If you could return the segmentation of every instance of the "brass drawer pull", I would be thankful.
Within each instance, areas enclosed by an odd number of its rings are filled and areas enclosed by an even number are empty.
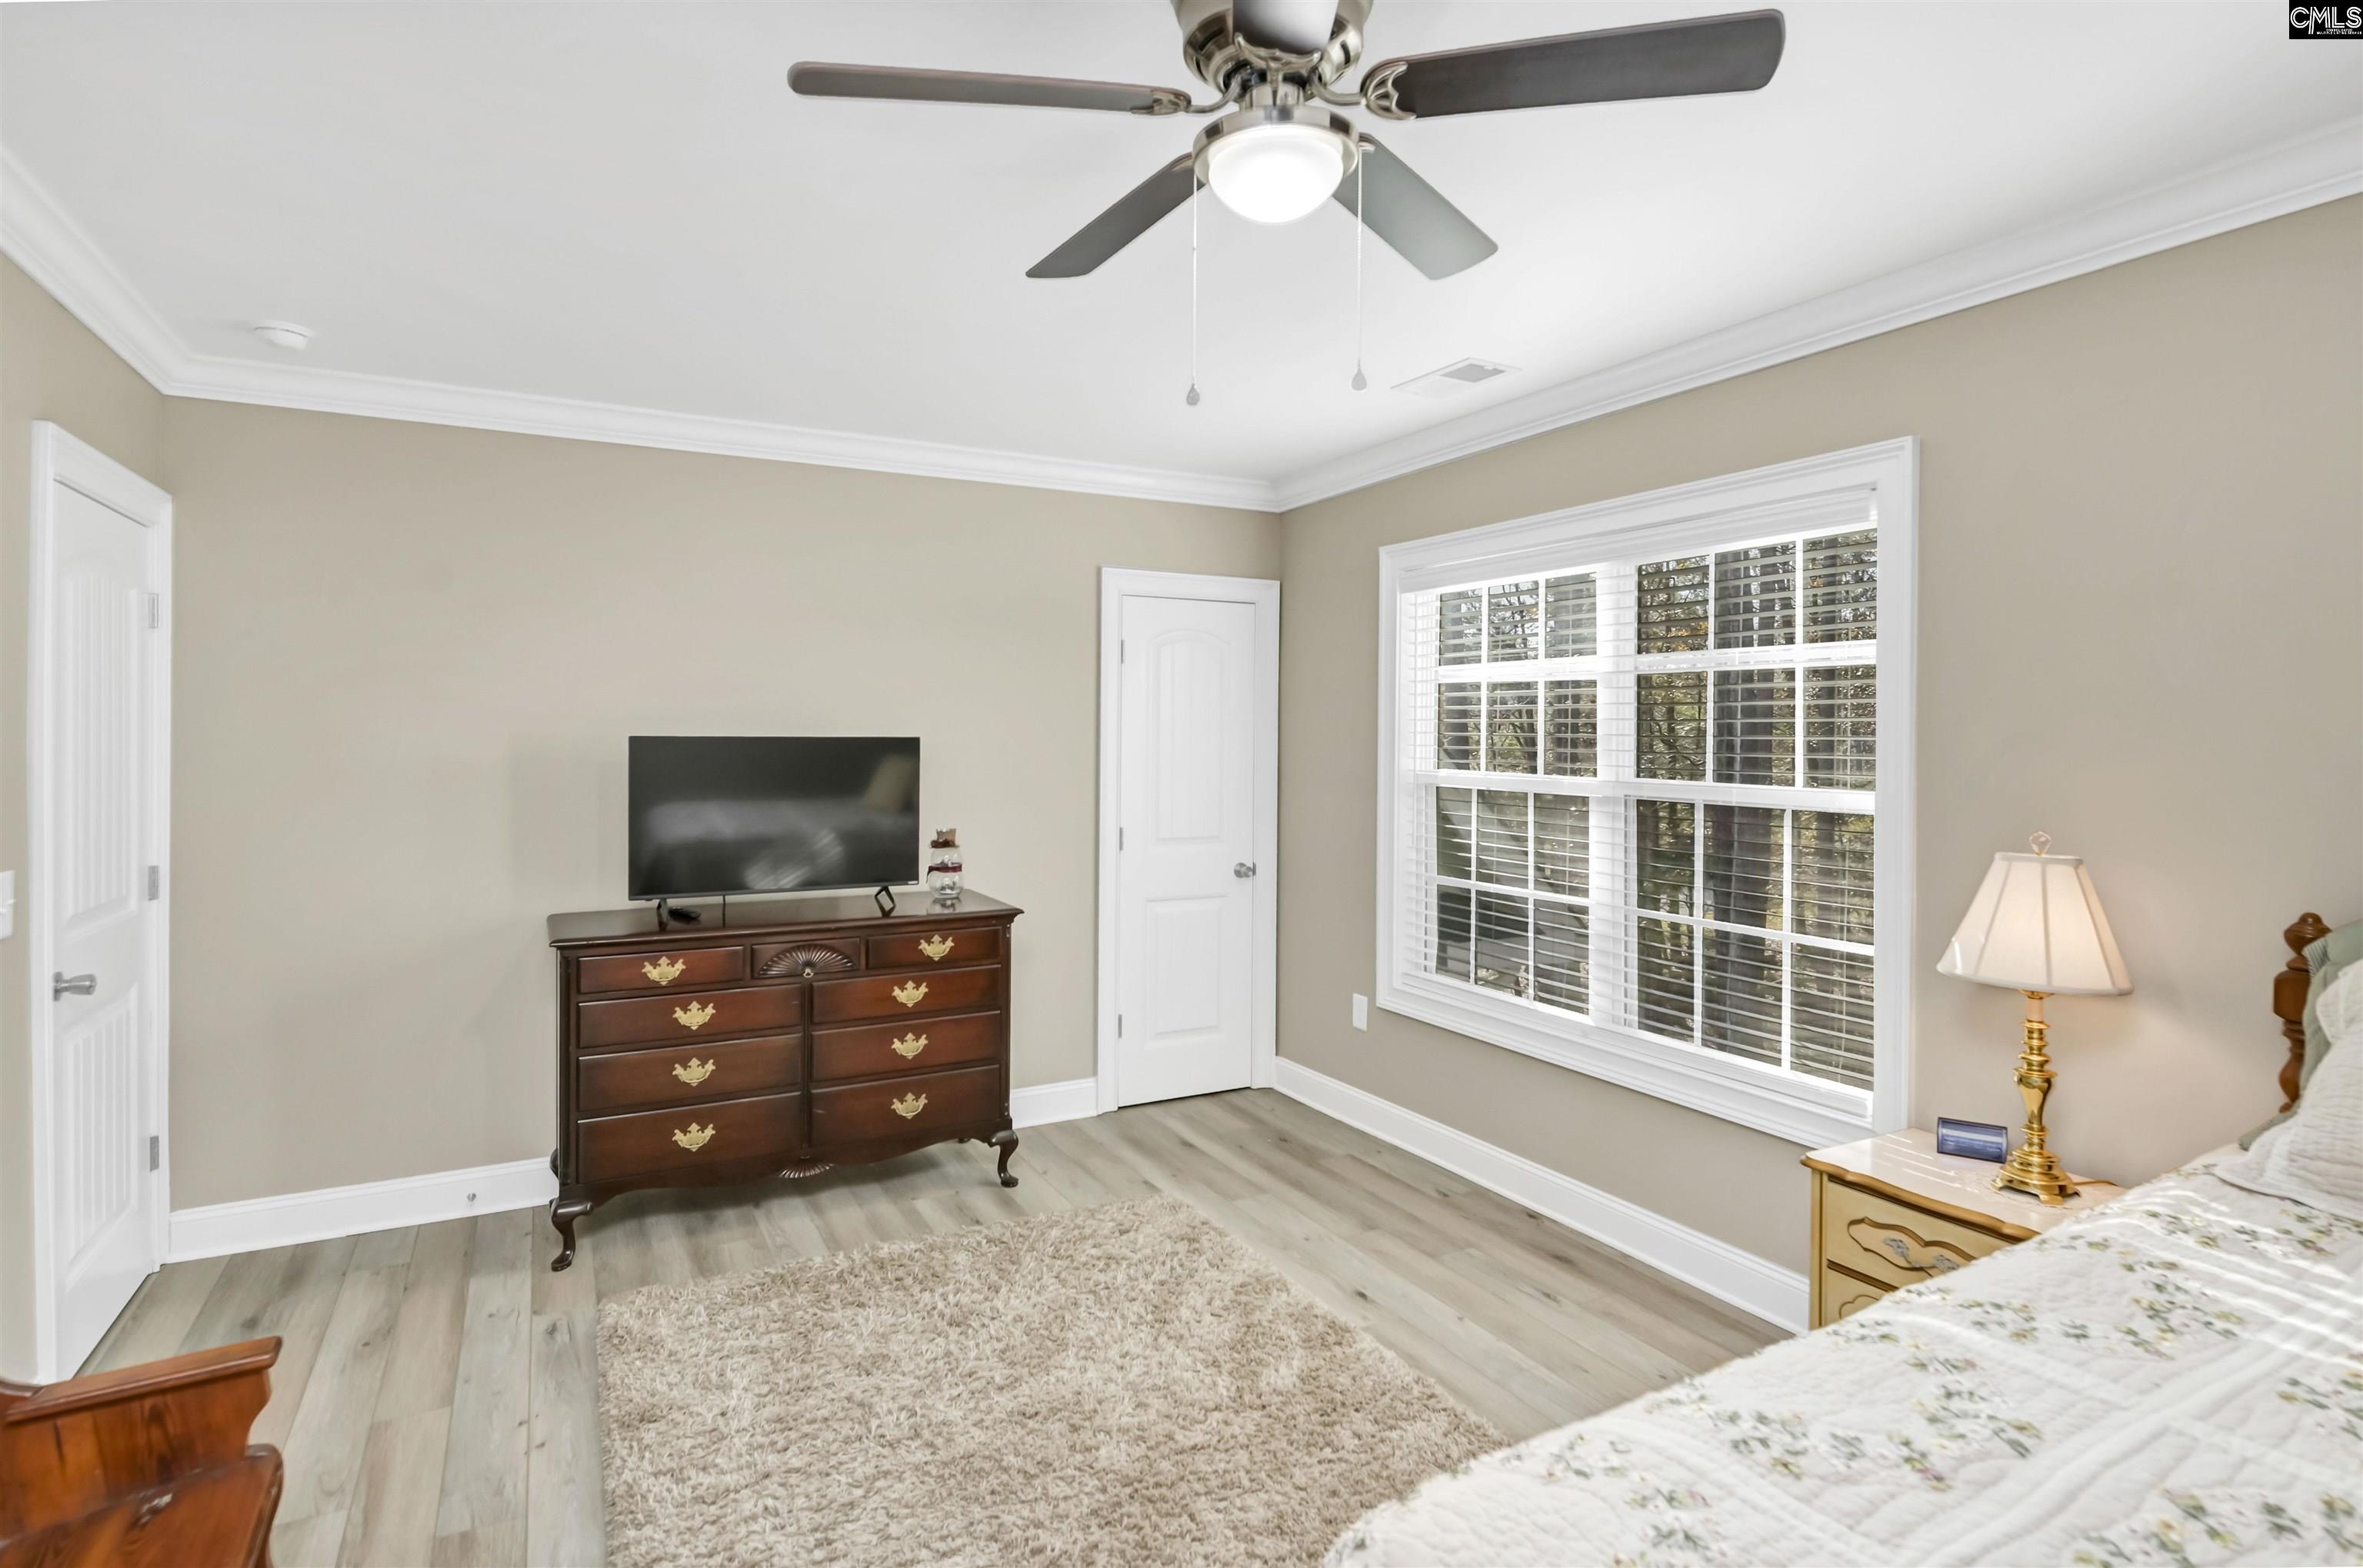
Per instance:
[[[684,972],[686,966],[684,961],[667,955],[649,962],[644,962],[641,966],[646,976],[658,986],[669,985]]]
[[[925,982],[906,982],[894,988],[890,994],[905,1008],[915,1006],[927,994],[928,987]]]
[[[716,1064],[713,1061],[701,1061],[693,1056],[685,1064],[677,1064],[672,1069],[672,1075],[693,1088],[702,1083],[716,1071]]]
[[[927,1035],[921,1033],[915,1033],[889,1043],[892,1049],[907,1060],[915,1058],[925,1048],[928,1042]]]
[[[676,1021],[693,1032],[699,1029],[713,1019],[716,1010],[713,1005],[700,1002],[691,1004],[685,1008],[677,1008],[672,1011]]]
[[[687,1129],[675,1131],[672,1134],[672,1140],[685,1150],[693,1153],[702,1149],[715,1135],[716,1128],[710,1124],[702,1127],[693,1121]]]
[[[890,1102],[892,1110],[906,1120],[915,1117],[927,1104],[927,1097],[924,1094],[906,1094],[903,1098]]]
[[[956,944],[953,938],[940,935],[933,935],[918,943],[919,950],[932,961],[939,961],[953,951]]]
[[[1965,1252],[1943,1241],[1924,1239],[1906,1228],[1859,1218],[1847,1224],[1847,1232],[1857,1243],[1896,1268],[1934,1275],[1950,1273],[1975,1259]]]

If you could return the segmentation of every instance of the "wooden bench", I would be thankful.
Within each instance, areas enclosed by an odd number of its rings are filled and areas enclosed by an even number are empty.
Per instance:
[[[268,1564],[270,1533],[284,1477],[278,1450],[248,1442],[251,1425],[269,1399],[269,1374],[281,1347],[274,1336],[42,1386],[0,1384],[0,1568],[82,1568],[85,1565]]]

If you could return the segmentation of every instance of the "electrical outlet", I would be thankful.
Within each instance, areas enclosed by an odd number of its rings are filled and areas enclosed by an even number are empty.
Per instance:
[[[1361,994],[1353,994],[1351,1012],[1353,1028],[1366,1032],[1368,1028],[1368,998]]]

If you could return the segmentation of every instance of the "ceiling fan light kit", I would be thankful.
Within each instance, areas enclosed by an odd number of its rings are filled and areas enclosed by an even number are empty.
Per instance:
[[[1240,109],[1208,127],[1199,137],[1194,149],[1196,173],[1231,211],[1253,221],[1271,225],[1287,224],[1309,215],[1336,193],[1357,159],[1354,127],[1343,116],[1315,105],[1273,105]]]

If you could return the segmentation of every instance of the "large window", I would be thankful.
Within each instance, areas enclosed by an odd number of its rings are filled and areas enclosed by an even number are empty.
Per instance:
[[[1903,1014],[1883,993],[1904,984],[1909,839],[1894,831],[1909,806],[1911,448],[1903,444],[1398,547],[1386,552],[1388,758],[1382,805],[1381,1004],[1803,1140],[1833,1139],[1901,1121]]]

